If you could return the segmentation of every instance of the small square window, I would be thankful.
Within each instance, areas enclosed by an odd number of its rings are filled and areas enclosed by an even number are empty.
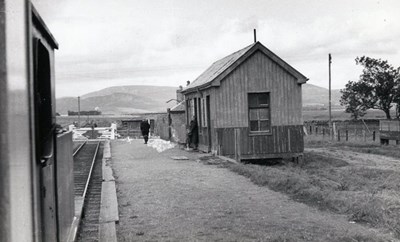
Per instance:
[[[249,95],[249,100],[248,98],[249,103],[249,107],[257,107],[258,105],[258,101],[257,96],[253,95]]]
[[[250,120],[258,120],[258,110],[256,109],[250,109]]]
[[[267,108],[261,108],[263,109],[258,109],[259,113],[259,119],[262,120],[268,120],[269,118],[269,109]]]
[[[258,121],[250,121],[250,131],[259,131]]]
[[[267,94],[259,94],[258,97],[258,104],[261,105],[268,105],[269,103],[269,95]]]
[[[260,131],[270,131],[270,125],[269,123],[271,122],[267,121],[260,121]]]

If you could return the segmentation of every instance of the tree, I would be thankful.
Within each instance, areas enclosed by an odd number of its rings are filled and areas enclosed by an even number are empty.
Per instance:
[[[346,112],[351,113],[354,118],[362,117],[368,109],[381,109],[386,115],[387,120],[391,118],[390,111],[394,102],[400,104],[400,68],[396,69],[387,62],[380,59],[376,59],[363,56],[355,59],[357,65],[363,66],[364,68],[360,77],[359,81],[355,82],[349,81],[346,85],[345,89],[340,90],[342,91],[341,104],[346,107]]]
[[[370,92],[370,91],[368,86],[361,82],[354,82],[350,81],[346,84],[345,89],[341,89],[342,96],[340,102],[342,106],[345,106],[345,112],[351,113],[352,118],[357,119],[364,116],[371,105],[372,104],[368,104],[368,100],[371,98],[367,96]]]

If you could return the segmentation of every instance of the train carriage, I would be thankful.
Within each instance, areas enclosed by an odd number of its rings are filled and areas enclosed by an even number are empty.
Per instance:
[[[58,44],[38,13],[29,1],[19,0],[0,1],[0,117],[0,193],[1,197],[0,210],[0,216],[2,220],[0,227],[0,241],[67,241],[70,235],[70,231],[74,216],[72,137],[71,132],[57,135],[55,131],[55,92],[54,51],[58,48]]]

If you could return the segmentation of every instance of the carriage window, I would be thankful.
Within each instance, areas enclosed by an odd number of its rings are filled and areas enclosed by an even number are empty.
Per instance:
[[[249,115],[250,131],[255,133],[256,132],[271,132],[270,109],[270,100],[269,93],[249,93],[248,95]]]
[[[33,80],[34,90],[35,122],[36,148],[36,153],[41,161],[45,161],[45,157],[47,160],[53,153],[53,139],[54,131],[52,103],[51,76],[50,55],[47,49],[39,39],[33,37],[32,41],[33,49],[33,72],[34,76]]]

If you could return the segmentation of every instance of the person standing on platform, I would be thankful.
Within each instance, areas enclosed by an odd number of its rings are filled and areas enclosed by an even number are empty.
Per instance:
[[[149,131],[150,129],[150,125],[146,119],[143,119],[140,125],[141,132],[144,139],[144,144],[147,144],[148,140]]]
[[[189,137],[190,143],[193,147],[194,150],[197,150],[198,148],[198,128],[196,116],[193,116],[193,117],[190,123],[189,127],[189,131],[188,135]]]

